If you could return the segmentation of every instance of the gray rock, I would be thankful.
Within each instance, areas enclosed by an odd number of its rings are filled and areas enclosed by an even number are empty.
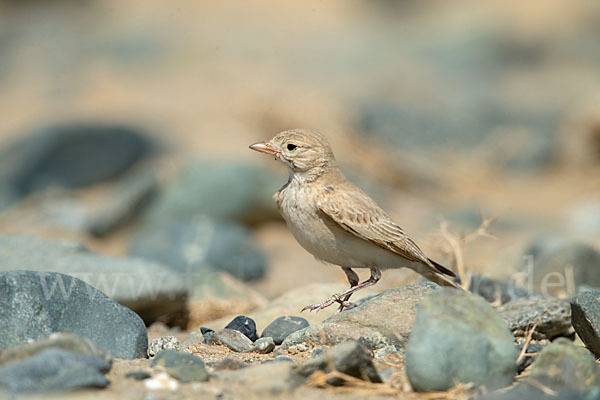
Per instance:
[[[493,279],[474,275],[471,279],[469,290],[485,299],[489,302],[493,303],[500,299],[501,305],[518,298],[525,298],[529,297],[533,294],[524,289],[509,285],[508,283]]]
[[[271,170],[257,167],[251,164],[247,164],[229,160],[194,162],[185,168],[174,182],[154,203],[148,213],[146,221],[152,226],[178,221],[187,221],[199,215],[208,215],[216,219],[230,219],[250,223],[256,223],[268,219],[279,218],[272,197],[281,185],[282,179]]]
[[[586,390],[574,389],[566,389],[558,391],[552,391],[552,394],[548,393],[548,388],[540,389],[538,383],[532,385],[526,381],[506,390],[488,393],[477,399],[480,400],[522,400],[524,399],[531,400],[597,400],[600,396],[600,386]]]
[[[417,303],[428,293],[433,292],[438,286],[430,282],[389,289],[382,293],[359,302],[357,306],[336,314],[319,324],[313,325],[295,332],[288,336],[280,346],[283,351],[294,344],[309,343],[315,345],[332,345],[363,337],[372,349],[377,349],[390,345],[405,346],[415,320]]]
[[[156,175],[152,170],[145,169],[127,175],[115,183],[114,187],[112,187],[109,194],[105,196],[105,203],[100,210],[95,210],[93,214],[87,218],[85,225],[85,229],[93,235],[99,237],[103,237],[112,233],[126,223],[132,221],[144,208],[158,192],[158,181]]]
[[[156,263],[139,259],[105,257],[89,251],[81,244],[72,242],[53,241],[29,236],[11,235],[0,235],[0,271],[17,270],[50,271],[74,276],[97,288],[119,303],[135,311],[149,324],[160,317],[180,314],[186,310],[186,302],[188,290],[184,279],[166,268]],[[62,282],[52,280],[51,286],[58,290]]]
[[[274,342],[272,337],[264,337],[259,339],[254,343],[254,347],[253,351],[263,354],[266,354],[272,352],[275,348],[275,342]]]
[[[236,352],[251,352],[253,349],[253,342],[249,339],[242,333],[236,330],[230,329],[222,329],[215,332],[213,336],[210,339],[209,344],[221,344]]]
[[[151,343],[148,346],[148,356],[152,358],[156,356],[160,352],[167,349],[172,350],[179,350],[180,346],[179,340],[173,336],[166,336],[164,337],[152,339]]]
[[[533,379],[539,382],[553,390],[559,391],[566,388],[580,390],[584,388],[589,388],[600,385],[600,367],[596,362],[594,357],[589,351],[565,338],[559,338],[543,349],[532,366],[529,375],[529,379]]]
[[[251,234],[250,230],[232,221],[218,221],[205,216],[195,216],[183,221],[177,221],[156,225],[144,225],[132,240],[129,250],[131,255],[156,261],[168,266],[181,273],[189,272],[202,274],[203,269],[210,268],[220,271],[226,272],[239,279],[245,281],[255,280],[263,277],[266,270],[266,256]]]
[[[209,380],[209,375],[201,359],[189,353],[170,349],[165,349],[167,350],[160,351],[156,357],[152,360],[151,367],[164,367],[171,376],[183,382],[200,382]]]
[[[12,187],[17,196],[22,196],[51,187],[82,187],[112,178],[125,171],[141,159],[151,154],[153,146],[148,139],[135,128],[120,126],[85,124],[69,124],[46,127],[30,134],[0,151],[0,183]]]
[[[508,325],[514,336],[525,336],[528,330],[537,324],[536,328],[533,334],[533,339],[552,339],[558,336],[569,334],[571,329],[571,308],[568,301],[552,297],[535,296],[533,297],[513,300],[497,308],[497,310]]]
[[[309,326],[309,322],[304,318],[293,316],[281,316],[268,325],[263,331],[261,337],[270,337],[274,339],[275,344],[279,345],[292,333]]]
[[[139,371],[131,371],[126,373],[124,377],[129,378],[136,380],[143,380],[151,378],[151,374],[149,372],[141,370],[137,370]]]
[[[44,350],[51,348],[58,348],[72,353],[88,355],[100,358],[105,360],[111,363],[111,357],[110,353],[91,340],[83,337],[77,334],[61,332],[57,332],[52,334],[46,338],[30,343],[26,343],[6,348],[0,352],[0,365],[30,357]]]
[[[510,385],[516,373],[515,361],[517,356],[513,343],[514,339],[503,320],[493,308],[481,297],[451,288],[443,288],[426,296],[419,305],[416,321],[406,351],[406,371],[411,384],[416,391],[444,391],[454,386],[456,382],[473,383],[493,389]]]
[[[293,364],[286,362],[267,362],[262,364],[232,371],[228,371],[217,375],[216,379],[241,387],[246,391],[250,391],[259,394],[261,398],[268,395],[279,395],[292,392],[304,383],[304,378],[293,371]]]
[[[331,372],[331,362],[336,370],[359,379],[365,380],[376,383],[381,383],[383,382],[372,362],[371,352],[357,341],[348,341],[325,350],[324,354],[298,365],[294,365],[294,372],[304,377],[308,377],[318,370],[327,372]],[[328,383],[332,385],[340,385],[344,383],[338,378],[329,378]]]
[[[116,303],[91,286],[76,278],[66,275],[48,272],[20,271],[0,272],[0,349],[42,339],[55,332],[66,332],[75,333],[92,340],[110,352],[113,357],[129,359],[146,357],[147,341],[146,327],[140,317],[131,310]]]
[[[236,330],[242,333],[247,337],[253,342],[257,340],[258,338],[255,321],[250,318],[245,316],[240,315],[234,318],[230,323],[225,326],[225,329],[231,329]]]
[[[572,279],[576,289],[583,285],[593,287],[600,288],[600,276],[597,272],[600,262],[600,252],[592,246],[584,242],[553,237],[541,237],[534,240],[525,252],[525,256],[533,255],[533,277],[534,288],[544,295],[548,294],[553,296],[568,295],[567,283]]]
[[[600,357],[600,291],[588,291],[580,294],[571,300],[572,320],[572,324],[575,330],[588,349],[598,357]]]
[[[228,370],[237,370],[248,367],[245,363],[239,360],[234,358],[227,357],[214,363],[208,364],[212,367],[217,371]]]
[[[33,392],[63,391],[87,387],[107,387],[109,382],[102,373],[110,371],[110,362],[104,359],[90,355],[73,353],[62,349],[54,348],[48,348],[28,358],[0,365],[0,388],[4,387],[11,393],[15,394]]]

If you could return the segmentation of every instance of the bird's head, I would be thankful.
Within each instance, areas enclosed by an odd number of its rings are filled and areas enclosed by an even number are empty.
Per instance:
[[[329,168],[335,166],[335,159],[330,146],[325,137],[319,133],[315,131],[303,129],[286,130],[278,134],[269,141],[257,143],[250,145],[250,149],[272,155],[277,159],[283,162],[295,174],[304,174],[316,177],[322,174]]]

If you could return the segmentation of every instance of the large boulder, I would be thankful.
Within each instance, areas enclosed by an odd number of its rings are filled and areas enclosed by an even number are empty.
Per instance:
[[[301,343],[309,343],[319,345],[331,345],[361,338],[373,349],[378,349],[390,345],[404,347],[412,329],[416,314],[416,306],[425,295],[435,290],[438,286],[432,283],[424,283],[389,289],[378,295],[368,298],[361,302],[355,307],[333,315],[322,322],[297,331],[289,335],[282,343],[282,349]]]
[[[497,312],[482,297],[451,288],[443,288],[426,296],[419,305],[416,320],[408,343],[406,355],[406,368],[408,377],[414,389],[418,391],[444,391],[454,386],[456,382],[473,383],[491,388],[498,388],[510,385],[516,373],[516,351],[513,343],[514,339],[505,323]]]
[[[118,304],[93,287],[74,277],[58,273],[29,271],[0,271],[0,348],[5,348],[45,338],[55,332],[66,332],[75,333],[92,340],[110,352],[113,357],[129,359],[146,357],[147,339],[146,328],[141,318],[131,310]]]

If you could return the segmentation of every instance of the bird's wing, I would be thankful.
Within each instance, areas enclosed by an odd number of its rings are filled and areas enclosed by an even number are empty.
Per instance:
[[[438,273],[453,275],[452,272],[443,267],[437,268],[433,262],[427,258],[420,248],[405,233],[403,229],[399,226],[367,195],[359,189],[355,187],[350,188],[346,187],[343,191],[327,190],[321,194],[318,203],[319,210],[345,230],[361,238],[399,255],[411,261],[420,262]]]

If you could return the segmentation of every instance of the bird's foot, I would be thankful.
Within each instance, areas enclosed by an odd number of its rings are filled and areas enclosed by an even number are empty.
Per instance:
[[[354,304],[347,301],[342,300],[342,295],[338,294],[334,294],[329,298],[322,302],[304,307],[301,312],[308,310],[309,311],[319,311],[330,306],[336,302],[340,304],[340,310],[346,307],[353,305]]]
[[[355,306],[355,303],[349,302],[350,301],[339,300],[338,303],[340,304],[338,308],[338,312],[340,312],[344,310],[344,308],[347,308]]]

